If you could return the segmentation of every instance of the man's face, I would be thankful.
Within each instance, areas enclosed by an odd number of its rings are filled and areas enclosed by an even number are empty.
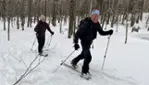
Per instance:
[[[95,23],[99,22],[98,21],[99,15],[95,14],[93,15],[91,15],[91,20]]]
[[[44,19],[43,17],[42,22],[45,22],[45,18]]]

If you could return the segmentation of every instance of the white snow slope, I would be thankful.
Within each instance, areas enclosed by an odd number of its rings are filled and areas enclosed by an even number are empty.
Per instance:
[[[67,30],[64,29],[69,25],[67,25],[63,26],[63,30],[65,30],[64,34],[60,34],[59,31],[59,24],[55,27],[50,26],[53,31],[54,29],[55,34],[52,38],[52,41],[48,51],[49,56],[46,58],[44,60],[35,70],[19,83],[18,85],[149,85],[149,80],[148,82],[149,76],[149,61],[148,63],[149,57],[149,33],[148,33],[143,30],[139,33],[129,33],[128,39],[128,43],[124,45],[125,35],[124,26],[119,25],[119,32],[114,32],[114,33],[111,37],[110,43],[104,68],[101,72],[102,62],[103,64],[104,55],[107,43],[107,36],[102,36],[98,35],[97,39],[94,42],[94,49],[91,48],[92,60],[90,64],[90,71],[92,74],[92,78],[90,81],[80,78],[79,74],[72,70],[63,66],[61,66],[59,70],[55,73],[52,72],[60,65],[61,61],[65,59],[74,49],[73,48],[73,44],[72,39],[67,39]],[[35,34],[33,30],[33,29],[35,27],[35,23],[32,28],[29,28],[25,27],[25,31],[17,30],[16,27],[12,28],[11,29],[11,39],[8,43],[7,38],[7,31],[3,31],[3,24],[4,23],[0,22],[0,85],[13,85],[13,84],[24,72],[31,62],[36,56],[37,52],[37,40],[32,50],[31,49],[33,42],[35,39]],[[66,62],[66,63],[70,64],[70,61],[75,57],[81,52],[81,49],[80,49],[74,53]],[[49,32],[47,32],[45,46],[51,37]],[[78,64],[79,66],[79,70],[81,70],[82,62],[84,61],[80,61]],[[36,65],[39,59],[43,59],[43,57],[37,58]],[[21,61],[23,59],[24,63]]]

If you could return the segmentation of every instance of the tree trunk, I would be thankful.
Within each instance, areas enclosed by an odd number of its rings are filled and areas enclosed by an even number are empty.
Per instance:
[[[32,9],[31,11],[32,5],[32,0],[28,0],[28,20],[27,27],[31,27],[32,21],[31,13]]]
[[[140,20],[142,21],[143,16],[143,12],[144,0],[141,0],[141,8],[140,13],[141,11],[140,16]]]
[[[11,26],[14,27],[13,24],[13,16],[11,19]]]
[[[6,30],[6,17],[3,18],[4,22],[4,30]]]
[[[126,26],[126,32],[125,43],[126,45],[128,38],[128,21],[125,23],[127,23]]]
[[[74,23],[75,19],[75,0],[70,0],[70,6],[69,13],[70,11],[69,16],[70,14],[69,21],[69,25],[68,38],[71,38],[72,33],[73,34],[74,25],[75,21]]]
[[[110,18],[110,14],[108,12],[107,22],[105,22],[109,25]]]
[[[22,30],[24,30],[25,18],[25,9],[24,11],[25,7],[24,9],[25,5],[23,4],[25,4],[25,0],[22,0],[22,4],[21,13],[21,22]]]
[[[139,21],[139,17],[140,18],[138,14],[136,22],[138,25]]]
[[[64,18],[64,26],[67,22],[67,15],[65,15]]]
[[[114,21],[115,17],[115,13],[112,17],[111,28],[113,28],[114,24],[114,23],[115,19]]]
[[[74,28],[73,33],[73,39],[75,37],[75,33],[76,27],[76,17],[74,15],[74,24],[73,24],[74,26],[73,30]]]
[[[126,20],[126,31],[125,44],[126,44],[128,40],[128,19],[129,17],[128,16],[129,12],[128,11],[129,5],[127,3],[126,10],[126,17],[127,15]],[[130,1],[129,0],[129,2],[130,2]]]
[[[118,32],[118,28],[119,20],[119,13],[117,16],[117,23],[116,32]]]
[[[88,14],[89,15],[90,15],[93,5],[93,0],[89,0],[90,2],[89,1],[90,5],[90,10]]]
[[[53,3],[54,1],[53,5],[53,9],[52,16],[52,25],[55,26],[56,26],[56,6],[57,8],[56,4],[58,0],[54,0]]]
[[[148,28],[149,19],[149,15],[146,21],[146,28]]]
[[[12,12],[12,8],[11,10],[12,6],[12,0],[9,0],[8,3],[8,5],[6,5],[11,7],[7,7],[9,12],[8,13],[8,19],[7,17],[8,21],[8,41],[10,41],[10,23]]]
[[[47,0],[45,0],[45,19],[46,21],[47,13]]]
[[[122,24],[124,25],[124,21],[125,21],[126,14],[124,12],[122,20]]]
[[[37,3],[38,7],[37,5],[37,16],[36,17],[38,23],[39,20],[39,16],[41,15],[40,10],[41,12],[40,3],[41,3],[40,0],[38,0]]]
[[[77,26],[80,24],[81,18],[82,17],[78,16],[77,21]]]
[[[34,16],[34,23],[35,25],[37,18],[36,20],[37,16]]]
[[[106,21],[106,15],[103,15],[102,25],[102,29],[103,28]],[[107,26],[107,23],[106,24]],[[106,28],[105,29],[106,31]]]
[[[19,17],[17,15],[17,29],[19,29]]]
[[[131,28],[135,23],[135,15],[133,13],[131,16]]]
[[[10,41],[10,16],[8,16],[8,41]]]
[[[62,17],[62,12],[63,8],[62,10],[63,6],[62,3],[63,5],[62,1],[63,0],[61,0],[60,9],[60,33],[62,33],[62,19],[63,15]]]
[[[3,16],[4,26],[4,30],[6,30],[6,0],[3,0],[3,6],[2,7],[3,11],[2,18]]]

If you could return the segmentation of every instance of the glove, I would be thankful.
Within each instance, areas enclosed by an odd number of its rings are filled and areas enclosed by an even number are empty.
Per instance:
[[[54,32],[50,33],[53,35],[54,35]]]
[[[80,47],[78,43],[77,42],[74,46],[75,50],[78,50]]]
[[[36,32],[36,36],[39,37],[39,34],[37,33]]]
[[[109,35],[112,35],[113,34],[113,30],[109,30]]]

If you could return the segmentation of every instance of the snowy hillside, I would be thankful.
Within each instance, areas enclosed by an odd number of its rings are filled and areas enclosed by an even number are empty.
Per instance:
[[[39,57],[33,66],[35,66],[40,60],[44,59],[44,61],[30,74],[17,85],[149,85],[149,80],[148,82],[149,76],[149,61],[148,63],[149,57],[149,33],[142,30],[139,34],[137,33],[133,33],[129,32],[128,40],[128,44],[124,44],[125,36],[124,26],[120,26],[119,28],[119,32],[115,32],[111,37],[111,38],[105,65],[103,71],[100,70],[103,62],[105,50],[107,43],[107,35],[106,37],[98,35],[97,39],[94,42],[94,50],[93,48],[91,49],[92,55],[92,61],[90,65],[90,71],[92,75],[93,75],[91,80],[89,81],[83,79],[78,76],[81,74],[79,74],[74,71],[63,66],[61,66],[59,70],[55,73],[52,72],[60,65],[60,64],[62,60],[63,60],[74,50],[73,47],[72,39],[67,39],[67,29],[66,31],[67,25],[63,26],[64,34],[60,34],[59,31],[59,25],[55,26],[57,27],[51,27],[52,30],[54,30],[55,34],[52,38],[52,41],[48,51],[47,51],[49,55],[47,58]],[[3,31],[3,24],[4,23],[0,22],[0,85],[13,85],[14,82],[22,75],[29,65],[34,58],[36,57],[37,53],[37,40],[32,50],[31,49],[33,43],[35,39],[35,34],[33,30],[33,29],[35,25],[34,24],[32,28],[25,28],[24,32],[15,28],[11,28],[11,39],[9,43],[7,40],[7,31]],[[65,62],[69,64],[71,60],[72,59],[78,55],[81,51],[81,48],[80,50],[75,52],[75,53]],[[45,45],[48,43],[51,38],[50,33],[46,32],[46,41]],[[82,60],[79,64],[80,70],[82,65]]]

